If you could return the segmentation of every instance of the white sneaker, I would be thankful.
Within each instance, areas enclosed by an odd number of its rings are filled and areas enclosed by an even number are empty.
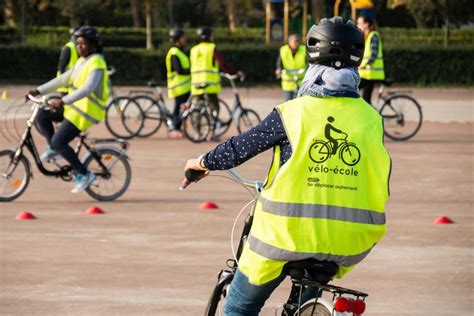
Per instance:
[[[95,174],[91,172],[86,173],[85,175],[81,174],[77,174],[76,177],[75,187],[70,191],[73,193],[80,193],[87,189],[92,183],[96,178]]]
[[[58,153],[50,147],[48,146],[41,156],[40,155],[40,159],[42,162],[46,162],[51,160],[58,159],[60,156],[60,154]]]

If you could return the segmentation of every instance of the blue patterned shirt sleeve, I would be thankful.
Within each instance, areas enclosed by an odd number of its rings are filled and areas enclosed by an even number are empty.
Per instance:
[[[260,124],[240,135],[231,138],[225,142],[219,145],[209,152],[204,157],[204,163],[207,168],[211,170],[226,170],[238,166],[251,158],[265,151],[278,145],[281,145],[281,160],[282,164],[290,158],[291,154],[291,147],[288,140],[281,117],[278,111],[274,109]]]

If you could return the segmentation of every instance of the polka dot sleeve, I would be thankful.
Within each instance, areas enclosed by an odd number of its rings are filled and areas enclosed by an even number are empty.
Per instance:
[[[275,108],[260,124],[240,135],[231,138],[225,142],[219,145],[204,156],[204,164],[211,170],[226,170],[238,166],[251,158],[265,151],[278,145],[281,145],[281,166],[287,161],[291,155],[291,148],[279,113]]]

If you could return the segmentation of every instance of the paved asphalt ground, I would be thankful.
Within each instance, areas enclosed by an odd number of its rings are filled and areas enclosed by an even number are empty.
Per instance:
[[[230,256],[230,233],[235,216],[250,197],[241,187],[221,177],[210,177],[182,192],[178,191],[186,158],[196,157],[216,145],[208,143],[196,145],[184,140],[171,140],[163,130],[151,138],[132,140],[129,152],[133,171],[132,183],[127,193],[116,202],[98,203],[85,194],[74,195],[69,192],[73,184],[43,177],[33,166],[34,178],[24,195],[14,202],[0,204],[0,315],[202,315],[209,294],[217,274]],[[366,315],[474,315],[474,254],[473,89],[416,89],[415,93],[422,103],[427,120],[416,137],[406,142],[385,141],[393,161],[390,201],[387,206],[388,233],[367,258],[342,280],[337,280],[334,284],[368,292]],[[278,89],[243,90],[243,99],[263,114],[269,112],[280,96]],[[262,180],[272,157],[268,151],[238,168],[245,177]],[[286,300],[289,286],[288,281],[271,297],[262,315],[273,315],[274,308]],[[22,211],[32,212],[39,219],[30,221],[17,221],[14,216]],[[200,212],[199,204],[209,200],[216,202],[220,209]],[[85,215],[84,211],[95,204],[107,212],[103,215]],[[434,225],[433,220],[439,216],[448,216],[456,223],[448,225]],[[95,136],[108,136],[102,124],[90,131]],[[27,87],[8,88],[12,97],[18,97]],[[5,138],[0,136],[0,148],[12,147]]]

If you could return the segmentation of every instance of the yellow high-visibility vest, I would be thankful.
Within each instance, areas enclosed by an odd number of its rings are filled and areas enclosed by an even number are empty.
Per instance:
[[[219,66],[214,60],[213,55],[214,57],[215,43],[201,42],[201,43],[192,47],[190,52],[191,68],[191,95],[201,95],[205,93],[217,94],[221,91],[221,87],[219,71]],[[208,85],[203,89],[198,87],[203,85]]]
[[[287,45],[283,45],[280,49],[280,58],[281,58],[284,70],[292,71],[296,71],[306,68],[306,49],[304,45],[299,46],[295,56],[292,55],[291,48]],[[292,75],[286,74],[284,71],[281,76],[282,91],[294,91],[296,88]],[[298,76],[298,85],[300,85],[303,78],[305,74],[303,73]]]
[[[166,58],[167,79],[168,89],[168,98],[175,98],[178,96],[188,93],[191,89],[191,76],[178,74],[177,72],[172,70],[171,59],[173,55],[177,56],[183,69],[190,69],[190,60],[183,51],[177,47],[172,47],[168,52]]]
[[[380,35],[377,31],[373,31],[369,33],[369,34],[365,42],[364,54],[362,62],[358,70],[361,78],[368,80],[384,80],[385,78],[383,55],[382,45]],[[373,64],[369,65],[367,64],[371,56],[371,49],[370,45],[372,36],[378,35],[378,51],[377,56]]]
[[[252,228],[239,262],[239,268],[249,279],[252,284],[261,285],[279,277],[286,262],[311,258],[335,262],[340,266],[336,277],[340,278],[364,258],[384,235],[386,230],[384,208],[389,195],[388,185],[391,167],[391,160],[383,144],[383,129],[381,116],[361,98],[319,98],[304,96],[278,106],[293,152],[290,159],[280,167],[280,147],[275,147],[272,165],[262,191],[256,203]],[[337,139],[336,153],[333,154],[334,144],[330,139]]]
[[[67,47],[69,48],[70,52],[70,56],[69,61],[65,69],[65,71],[66,71],[72,68],[75,63],[78,59],[78,56],[76,46],[72,41],[70,41],[64,45],[63,49]],[[62,93],[67,93],[68,91],[66,87],[62,87],[57,89],[57,92]],[[56,77],[59,77],[61,74],[60,70],[59,72],[58,70],[57,73]]]
[[[88,76],[93,71],[99,69],[103,69],[103,76],[101,84],[102,89],[99,94],[94,93],[75,102],[64,106],[64,118],[68,119],[73,124],[80,130],[84,131],[93,125],[99,123],[105,118],[106,110],[106,104],[109,94],[109,89],[107,69],[106,63],[102,55],[98,54],[94,54],[88,58],[85,64],[77,75],[74,70],[77,65],[81,64],[84,58],[83,57],[79,58],[77,63],[73,66],[73,70],[69,78],[68,93],[72,92],[85,84]]]

